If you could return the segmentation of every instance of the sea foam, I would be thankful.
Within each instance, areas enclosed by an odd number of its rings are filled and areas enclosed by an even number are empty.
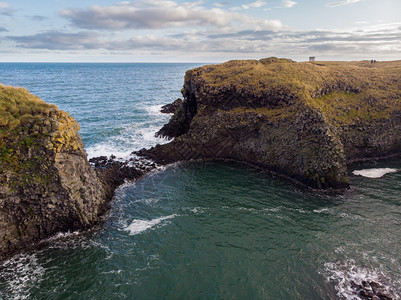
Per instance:
[[[359,175],[364,177],[373,178],[378,178],[382,177],[386,174],[393,173],[395,173],[399,171],[398,169],[390,168],[374,168],[370,169],[365,169],[352,171],[354,175]]]
[[[355,293],[351,286],[351,282],[355,282],[356,284],[360,284],[364,281],[374,281],[384,286],[387,293],[394,295],[397,300],[399,296],[395,290],[395,286],[399,284],[399,282],[392,282],[382,271],[373,269],[365,268],[357,265],[356,261],[350,259],[343,262],[336,262],[338,263],[327,262],[324,264],[326,277],[330,282],[334,283],[337,292],[337,296],[341,299],[356,300],[360,299]]]
[[[173,214],[168,216],[158,218],[150,220],[145,220],[137,219],[132,221],[130,225],[125,228],[124,229],[124,230],[129,232],[129,235],[134,235],[139,234],[159,224],[165,220],[170,219],[171,219],[177,216],[178,215]]]
[[[153,115],[162,115],[161,110],[163,105],[161,104],[157,105],[153,105],[144,107],[144,108],[148,114]]]
[[[89,158],[101,156],[108,156],[113,155],[124,160],[129,158],[130,154],[135,151],[145,148],[149,148],[158,144],[164,144],[170,141],[166,138],[154,136],[155,134],[164,124],[168,122],[168,116],[160,112],[161,107],[162,105],[143,106],[139,115],[146,119],[145,121],[137,121],[130,124],[118,125],[122,127],[118,134],[114,134],[105,137],[97,143],[85,148]]]

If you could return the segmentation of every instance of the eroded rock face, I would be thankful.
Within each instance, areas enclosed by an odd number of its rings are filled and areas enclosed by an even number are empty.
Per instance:
[[[377,64],[374,69],[369,63],[298,63],[283,59],[270,58],[257,61],[232,61],[219,65],[206,66],[190,70],[186,73],[183,91],[184,102],[158,134],[175,138],[173,142],[137,152],[160,163],[171,163],[176,161],[193,159],[232,160],[248,163],[279,174],[313,188],[321,189],[348,187],[347,164],[355,161],[390,156],[401,152],[401,63]]]
[[[5,133],[2,137],[0,145],[1,152],[0,169],[0,259],[10,255],[19,249],[29,246],[35,242],[61,231],[86,229],[95,224],[99,221],[99,217],[107,207],[107,199],[104,187],[98,179],[95,172],[88,162],[81,138],[78,133],[79,125],[68,113],[60,111],[56,108],[51,108],[38,115],[31,116],[18,127],[10,129],[6,132],[7,127],[2,129]]]

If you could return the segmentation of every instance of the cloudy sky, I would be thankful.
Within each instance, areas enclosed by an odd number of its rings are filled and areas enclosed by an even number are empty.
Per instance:
[[[110,0],[0,0],[0,61],[65,61],[144,62],[219,62],[231,59],[258,58],[273,56],[291,58],[298,61],[304,61],[310,56],[315,56],[320,60],[360,60],[365,59],[390,60],[401,59],[401,0],[253,0],[247,1],[225,0],[218,1],[142,0],[121,2]]]

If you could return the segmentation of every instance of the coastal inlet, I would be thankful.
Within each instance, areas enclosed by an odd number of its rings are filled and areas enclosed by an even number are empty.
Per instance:
[[[369,281],[384,286],[381,292],[396,299],[401,297],[400,228],[400,160],[394,159],[386,162],[361,164],[350,167],[347,173],[352,189],[346,194],[326,194],[312,193],[255,169],[231,163],[213,162],[177,164],[149,173],[139,181],[122,185],[117,191],[102,225],[86,232],[75,231],[56,235],[44,241],[38,249],[25,251],[2,262],[0,268],[0,299],[43,299],[76,297],[102,299],[134,298],[139,299],[215,298],[292,299],[361,299],[360,290],[373,291]],[[170,118],[159,112],[162,105],[172,102],[179,97],[185,71],[197,65],[165,64],[4,64],[0,79],[2,83],[25,87],[32,93],[70,113],[81,125],[80,132],[90,157],[113,154],[126,159],[132,151],[169,141],[153,136]]]

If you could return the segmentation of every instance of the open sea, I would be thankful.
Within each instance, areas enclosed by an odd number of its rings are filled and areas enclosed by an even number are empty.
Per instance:
[[[61,233],[43,242],[39,249],[22,253],[0,263],[0,299],[357,299],[349,283],[352,279],[357,283],[367,279],[382,283],[396,299],[401,299],[401,160],[395,159],[375,164],[370,163],[353,166],[350,171],[352,190],[344,194],[330,195],[309,192],[296,187],[289,183],[243,165],[222,163],[189,163],[172,165],[151,173],[136,182],[123,185],[118,189],[102,225],[88,232]],[[124,159],[133,151],[168,141],[153,136],[171,116],[159,112],[161,106],[178,99],[183,84],[185,71],[200,64],[152,64],[0,63],[0,84],[25,87],[32,93],[70,113],[81,125],[80,131],[89,157],[113,154]]]

